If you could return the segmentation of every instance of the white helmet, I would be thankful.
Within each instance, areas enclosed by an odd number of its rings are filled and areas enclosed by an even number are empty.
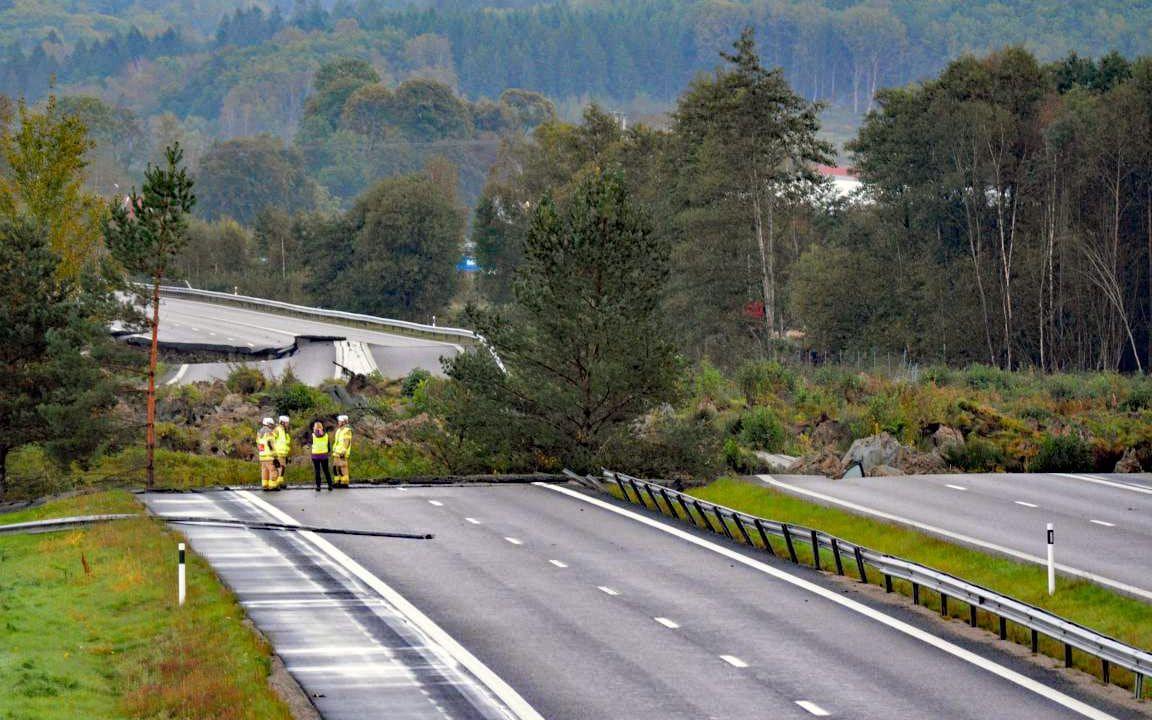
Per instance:
[[[348,422],[349,419],[347,415],[340,415],[336,418],[338,422]]]
[[[285,415],[280,415],[279,418],[279,422],[289,422],[290,420],[289,416]]]
[[[274,422],[272,418],[270,417],[265,417],[262,421],[262,425],[267,426],[273,426]]]

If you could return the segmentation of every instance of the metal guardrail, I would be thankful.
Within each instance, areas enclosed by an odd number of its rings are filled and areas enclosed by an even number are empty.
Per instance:
[[[221,292],[167,285],[159,288],[162,297],[185,297],[234,306],[252,308],[283,314],[330,320],[386,328],[391,332],[451,339],[479,344],[489,351],[502,372],[506,372],[504,365],[495,351],[484,337],[468,329],[431,325],[343,311],[314,308],[285,302]]]
[[[882,576],[886,592],[893,592],[893,578],[911,582],[913,602],[920,604],[921,590],[926,589],[939,594],[941,615],[949,616],[949,599],[959,600],[968,606],[970,626],[977,627],[979,610],[997,619],[1000,639],[1007,640],[1010,622],[1029,630],[1032,652],[1038,652],[1040,637],[1052,638],[1063,645],[1065,667],[1072,667],[1074,649],[1100,659],[1103,682],[1110,683],[1112,667],[1124,668],[1134,674],[1133,690],[1137,698],[1143,698],[1144,679],[1152,673],[1152,654],[1023,602],[926,566],[886,554],[818,530],[755,516],[682,493],[655,482],[643,480],[620,473],[605,471],[603,479],[592,476],[577,476],[566,471],[569,477],[602,488],[607,483],[614,483],[626,500],[690,522],[695,526],[789,559],[792,563],[801,564],[796,546],[805,545],[811,550],[813,568],[824,569],[821,550],[830,551],[832,563],[826,568],[844,576],[849,565],[861,582],[869,582],[869,567]]]
[[[85,516],[74,516],[19,523],[0,525],[0,535],[25,533],[29,534],[51,532],[104,522],[145,517],[138,514],[101,514]]]

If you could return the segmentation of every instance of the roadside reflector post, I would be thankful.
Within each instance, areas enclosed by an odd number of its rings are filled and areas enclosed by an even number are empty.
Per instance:
[[[1056,586],[1055,579],[1054,548],[1054,527],[1053,523],[1047,523],[1047,560],[1048,582],[1048,595],[1054,595]]]
[[[178,604],[183,607],[186,597],[186,567],[185,558],[186,552],[185,543],[178,543]]]

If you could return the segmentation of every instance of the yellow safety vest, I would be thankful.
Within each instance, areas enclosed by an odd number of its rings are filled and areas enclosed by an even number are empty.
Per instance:
[[[350,427],[345,426],[336,429],[335,434],[333,448],[333,453],[338,456],[346,457],[350,455],[351,444],[352,440],[352,431]]]
[[[275,429],[275,434],[273,440],[273,448],[276,455],[284,457],[288,456],[291,451],[291,439],[289,434],[285,428],[281,425],[277,425]]]
[[[261,427],[257,433],[257,447],[260,460],[272,460],[275,456],[275,452],[273,447],[274,437],[274,431],[265,427]]]
[[[314,454],[325,455],[329,453],[330,437],[326,432],[324,435],[317,435],[313,432],[311,451]]]

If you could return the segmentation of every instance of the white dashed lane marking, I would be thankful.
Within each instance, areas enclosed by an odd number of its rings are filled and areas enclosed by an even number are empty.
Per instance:
[[[946,487],[959,491],[966,491],[967,489],[966,487],[952,484],[946,484]]]
[[[618,596],[619,592],[614,589],[610,587],[604,586],[597,586],[599,590],[610,596]]]
[[[471,524],[477,525],[481,524],[481,521],[471,517],[465,517],[464,520]]]
[[[1030,508],[1037,508],[1038,505],[1024,501],[1017,500],[1013,502],[1018,505]]]
[[[814,716],[829,716],[830,713],[814,703],[806,700],[797,700],[796,704]]]
[[[1115,527],[1115,524],[1106,521],[1091,519],[1090,521],[1091,523],[1106,527]]]
[[[732,666],[739,668],[744,668],[749,667],[747,663],[738,657],[730,655],[720,655],[720,658]]]
[[[441,501],[434,500],[429,500],[428,503],[434,506],[441,507],[444,505]]]
[[[667,618],[661,617],[655,617],[654,620],[665,627],[671,629],[677,629],[681,626],[673,621]]]
[[[559,568],[566,568],[569,566],[560,560],[550,559],[549,562],[553,565]]]
[[[511,537],[505,537],[504,539],[508,542],[514,545],[522,545],[523,541],[517,538]]]

